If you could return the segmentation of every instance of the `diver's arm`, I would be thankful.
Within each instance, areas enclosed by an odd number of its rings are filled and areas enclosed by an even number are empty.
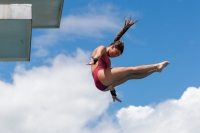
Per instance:
[[[98,47],[97,47],[94,52],[93,57],[92,55],[91,60],[87,65],[92,65],[96,63],[101,57],[102,55],[106,53],[106,47],[102,45]]]

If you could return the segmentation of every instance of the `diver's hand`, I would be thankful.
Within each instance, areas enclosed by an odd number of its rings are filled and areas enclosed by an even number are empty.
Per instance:
[[[119,102],[123,102],[117,97],[116,92],[114,87],[111,83],[111,85],[109,85],[107,89],[111,91],[110,92],[112,96],[113,102],[115,102],[115,100]]]
[[[94,60],[91,58],[90,62],[85,65],[94,65]]]
[[[113,100],[114,103],[115,101],[115,100],[119,102],[123,102],[121,100],[116,97],[118,96],[112,96]]]
[[[91,58],[90,62],[85,65],[92,65],[97,64],[95,63],[99,60],[96,58]]]

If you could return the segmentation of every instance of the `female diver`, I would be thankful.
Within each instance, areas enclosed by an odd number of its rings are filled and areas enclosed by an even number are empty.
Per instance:
[[[129,20],[125,20],[125,23],[123,29],[119,32],[114,40],[114,42],[110,44],[111,45],[107,47],[103,46],[98,47],[93,51],[91,61],[87,65],[91,65],[91,69],[94,80],[94,82],[97,88],[102,91],[106,91],[110,90],[113,100],[113,101],[118,100],[116,101],[121,102],[121,100],[117,98],[116,92],[114,88],[115,87],[131,79],[139,79],[144,78],[155,72],[161,72],[163,68],[169,64],[169,62],[167,61],[161,62],[156,64],[137,66],[127,67],[123,67],[111,68],[111,62],[109,58],[120,56],[123,52],[124,47],[124,43],[120,41],[120,39],[125,32],[134,24],[138,21],[137,20],[133,21]]]

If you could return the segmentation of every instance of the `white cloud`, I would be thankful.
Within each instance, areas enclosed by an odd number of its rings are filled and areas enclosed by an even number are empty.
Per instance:
[[[93,131],[98,132],[102,130],[117,132],[116,125],[112,121],[108,121],[109,117],[107,117],[97,120],[101,117],[103,117],[111,101],[110,93],[101,92],[95,88],[89,66],[85,65],[89,58],[88,54],[79,49],[78,49],[74,56],[57,55],[55,58],[50,60],[51,65],[46,66],[34,67],[27,71],[23,66],[18,65],[13,76],[13,84],[2,81],[0,81],[0,131],[6,133],[74,133],[78,133],[82,132],[89,133]],[[86,125],[97,122],[99,124],[88,127]]]
[[[34,56],[39,57],[44,57],[48,55],[49,55],[49,51],[45,49],[42,47],[38,49],[34,54]]]
[[[123,133],[128,133],[132,132],[143,133],[149,132],[154,133],[196,133],[200,132],[200,126],[199,128],[200,123],[199,118],[200,120],[200,88],[197,88],[191,87],[187,89],[179,100],[171,99],[160,103],[154,107],[148,106],[128,106],[130,107],[120,109],[117,114],[117,117],[119,121],[120,125],[123,130]]]
[[[32,67],[29,71],[20,65],[17,66],[13,75],[13,83],[9,83],[0,80],[0,131],[8,133],[44,133],[53,133],[57,132],[62,133],[68,132],[69,133],[94,133],[92,132],[99,133],[103,132],[108,133],[117,133],[121,132],[126,133],[134,132],[141,133],[151,132],[156,133],[195,133],[200,132],[199,124],[200,112],[200,88],[189,87],[178,100],[173,99],[162,102],[155,106],[130,106],[119,110],[116,115],[119,122],[118,124],[113,118],[115,116],[108,116],[106,112],[110,103],[112,101],[109,93],[98,91],[94,85],[89,66],[85,65],[89,58],[89,54],[79,49],[73,56],[58,55],[53,59],[49,59],[48,61],[51,65],[47,65],[36,67]]]

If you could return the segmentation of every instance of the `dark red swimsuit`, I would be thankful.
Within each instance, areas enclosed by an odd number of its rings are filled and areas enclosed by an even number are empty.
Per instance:
[[[103,85],[98,78],[98,71],[102,69],[105,69],[110,65],[110,61],[107,55],[107,53],[105,53],[105,55],[104,53],[98,61],[98,65],[95,69],[92,74],[94,79],[95,85],[98,89],[102,91],[106,89],[108,86]]]

